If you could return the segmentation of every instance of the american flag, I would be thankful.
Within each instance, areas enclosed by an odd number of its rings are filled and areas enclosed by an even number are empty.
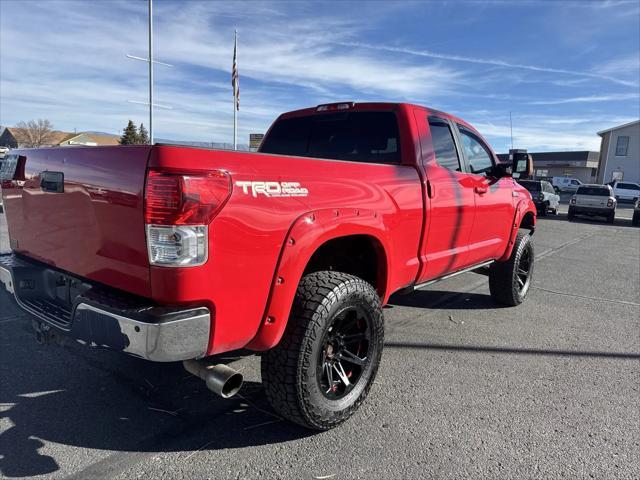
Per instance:
[[[234,40],[234,49],[232,71],[232,83],[234,99],[235,99],[236,110],[239,110],[239,79],[237,65],[237,31]]]

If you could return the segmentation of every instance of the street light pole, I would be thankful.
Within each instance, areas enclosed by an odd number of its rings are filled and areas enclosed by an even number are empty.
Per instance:
[[[131,100],[127,102],[138,104],[148,105],[149,109],[149,136],[150,144],[154,144],[154,136],[153,121],[154,107],[170,109],[172,108],[170,106],[155,104],[153,102],[154,80],[153,75],[154,71],[153,67],[154,63],[160,64],[169,67],[173,67],[173,65],[166,63],[157,61],[153,59],[153,5],[152,7],[153,0],[147,0],[148,4],[148,57],[144,58],[128,54],[125,57],[135,60],[148,62],[148,79],[149,85],[148,102],[143,102]]]

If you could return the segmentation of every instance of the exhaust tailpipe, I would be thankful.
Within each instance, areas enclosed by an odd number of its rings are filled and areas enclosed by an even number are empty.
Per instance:
[[[223,398],[229,398],[235,395],[241,389],[243,382],[243,376],[238,372],[229,366],[222,364],[210,365],[202,363],[196,360],[187,360],[182,362],[184,367],[189,373],[200,378],[205,381],[207,388]]]

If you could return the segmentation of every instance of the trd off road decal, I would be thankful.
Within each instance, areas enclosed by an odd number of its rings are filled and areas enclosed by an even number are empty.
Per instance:
[[[308,194],[308,189],[300,186],[300,182],[276,182],[272,181],[268,182],[260,181],[235,181],[236,186],[242,188],[244,194],[250,194],[254,197],[261,195],[268,197],[306,197]]]

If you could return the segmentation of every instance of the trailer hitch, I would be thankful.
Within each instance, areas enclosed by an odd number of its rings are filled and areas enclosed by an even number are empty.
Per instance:
[[[32,326],[34,330],[36,339],[37,342],[42,345],[49,345],[51,344],[64,345],[64,338],[48,325],[44,323],[37,320],[32,320]]]

